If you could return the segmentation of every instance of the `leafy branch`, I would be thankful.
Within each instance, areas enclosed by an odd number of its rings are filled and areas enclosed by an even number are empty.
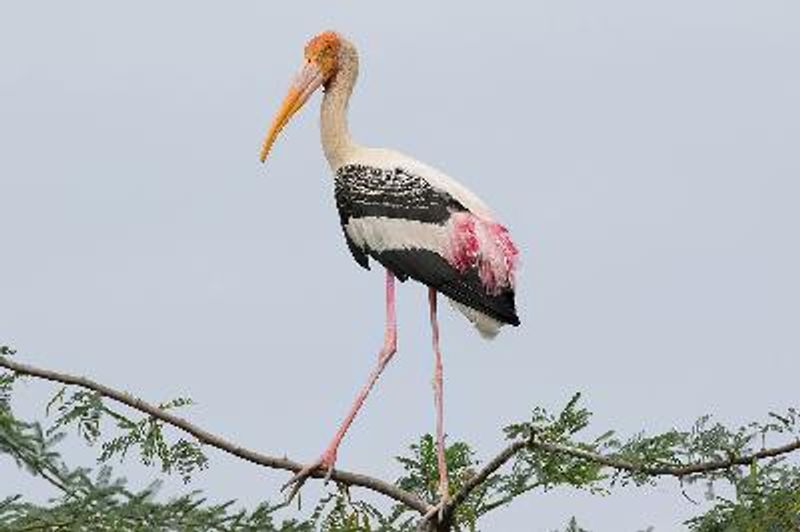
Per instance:
[[[771,413],[766,423],[751,423],[733,431],[703,416],[687,431],[672,430],[656,436],[637,435],[622,441],[611,431],[593,439],[580,438],[592,414],[580,405],[580,394],[576,394],[557,415],[536,407],[528,420],[504,428],[509,444],[495,456],[481,464],[467,443],[455,442],[445,451],[452,489],[449,503],[444,508],[442,520],[421,518],[437,503],[436,484],[438,477],[434,440],[428,434],[410,447],[411,455],[397,457],[405,473],[393,483],[356,473],[334,470],[335,490],[319,500],[310,521],[317,530],[476,530],[480,517],[529,492],[565,485],[603,495],[618,484],[646,484],[665,476],[677,478],[681,483],[706,482],[712,495],[714,481],[725,481],[736,487],[736,500],[717,498],[713,510],[688,522],[692,529],[704,532],[718,530],[756,514],[782,525],[800,525],[800,471],[784,461],[787,456],[800,448],[800,416],[794,408],[780,414]],[[0,414],[8,408],[9,386],[22,375],[61,383],[78,390],[61,389],[47,407],[56,414],[54,426],[44,434],[38,427],[41,451],[61,436],[57,431],[71,425],[92,445],[100,438],[100,420],[106,416],[113,420],[122,434],[102,443],[101,462],[118,455],[122,459],[130,449],[137,447],[145,465],[159,462],[165,474],[176,470],[187,481],[192,471],[207,464],[202,445],[213,447],[266,468],[299,471],[299,463],[242,448],[175,415],[170,410],[191,404],[187,398],[155,405],[85,378],[34,367],[10,360],[11,351],[1,351],[0,365],[12,373],[0,373]],[[35,451],[23,457],[20,446],[4,446],[0,430],[0,453],[15,449],[18,462],[32,468],[32,472],[63,482],[65,469],[53,460],[42,460]],[[349,487],[362,487],[381,494],[396,502],[388,514],[363,501],[351,498]],[[147,415],[136,421],[105,405],[106,398]],[[170,444],[162,433],[166,425],[192,436]],[[767,439],[777,436],[790,441],[768,448]]]
[[[184,419],[164,409],[128,394],[86,378],[44,369],[10,360],[7,356],[0,356],[0,366],[12,371],[18,375],[23,375],[83,388],[146,414],[152,418],[181,430],[195,438],[199,443],[211,446],[249,462],[269,468],[298,472],[304,465],[286,458],[267,455],[242,447],[195,425]],[[349,472],[336,469],[331,476],[332,480],[351,486],[358,486],[370,489],[406,505],[422,514],[429,510],[430,506],[416,496],[400,489],[388,482],[362,474]],[[85,424],[85,419],[92,419],[92,401],[80,396],[77,400],[86,413],[66,414],[69,420],[79,420]],[[311,476],[322,479],[324,472],[316,472]],[[92,434],[91,429],[83,434]]]

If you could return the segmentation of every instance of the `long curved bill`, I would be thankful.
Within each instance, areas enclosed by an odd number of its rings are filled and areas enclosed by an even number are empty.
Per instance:
[[[274,118],[262,146],[260,154],[260,162],[264,162],[278,135],[291,118],[304,104],[315,90],[323,84],[324,76],[318,66],[312,61],[308,61],[297,74],[280,108]]]

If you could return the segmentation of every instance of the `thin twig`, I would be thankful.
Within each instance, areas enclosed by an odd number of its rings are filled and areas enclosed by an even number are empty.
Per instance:
[[[40,518],[37,518],[45,522],[42,524],[35,524],[16,529],[19,532],[31,532],[37,530],[47,530],[51,531],[55,529],[56,530],[71,525],[75,522],[73,520],[62,523],[49,523],[45,521]]]
[[[511,494],[509,494],[501,498],[482,505],[478,511],[478,515],[482,516],[489,512],[510,502],[515,498],[536,488],[541,487],[544,483],[536,481],[528,484]]]
[[[59,489],[65,493],[70,494],[70,490],[58,479],[55,478],[48,473],[46,473],[44,469],[39,469],[37,472],[39,475],[51,484]]]
[[[39,368],[10,360],[0,355],[0,366],[20,374],[69,385],[78,386],[98,393],[104,397],[116,401],[175,427],[193,436],[200,442],[250,462],[268,468],[299,472],[304,466],[289,459],[271,456],[247,449],[199,427],[182,418],[172,414],[131,395],[86,378]],[[332,474],[331,479],[342,484],[366,488],[382,494],[403,504],[423,515],[431,508],[429,504],[413,494],[380,479],[362,474],[335,469]],[[311,476],[315,478],[324,478],[325,471],[315,471]]]
[[[464,501],[473,490],[481,484],[493,473],[501,467],[517,453],[527,445],[527,441],[515,441],[485,465],[475,476],[471,477],[451,499],[443,512],[446,518],[451,515],[453,510]]]

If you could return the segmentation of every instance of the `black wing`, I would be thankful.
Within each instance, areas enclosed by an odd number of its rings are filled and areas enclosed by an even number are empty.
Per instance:
[[[446,223],[452,213],[468,210],[450,195],[434,188],[424,179],[400,168],[385,169],[353,164],[341,167],[336,173],[335,184],[335,196],[343,227],[350,218],[371,217],[397,218],[427,223],[442,224]]]

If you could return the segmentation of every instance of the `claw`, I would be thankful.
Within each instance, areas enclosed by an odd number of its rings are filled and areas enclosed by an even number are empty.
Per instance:
[[[281,487],[281,492],[285,491],[287,488],[292,487],[284,504],[289,504],[297,494],[308,479],[320,469],[324,471],[324,480],[326,484],[331,479],[336,459],[336,454],[335,450],[328,449],[321,457],[314,462],[305,466]]]
[[[438,503],[430,508],[427,513],[423,516],[423,520],[426,521],[430,519],[434,516],[436,516],[439,523],[443,522],[444,518],[444,514],[447,507],[450,501],[449,496],[443,496]]]
[[[424,521],[430,520],[435,514],[439,523],[444,522],[445,512],[450,502],[449,484],[446,474],[440,478],[440,482],[437,490],[440,497],[439,502],[428,510],[423,517]]]
[[[322,459],[320,459],[315,462],[306,466],[302,469],[281,487],[281,493],[291,486],[293,486],[287,497],[286,504],[288,504],[292,501],[306,481],[322,464]]]
[[[331,479],[333,471],[333,463],[331,463],[327,468],[327,470],[324,479],[324,484],[327,485]]]

